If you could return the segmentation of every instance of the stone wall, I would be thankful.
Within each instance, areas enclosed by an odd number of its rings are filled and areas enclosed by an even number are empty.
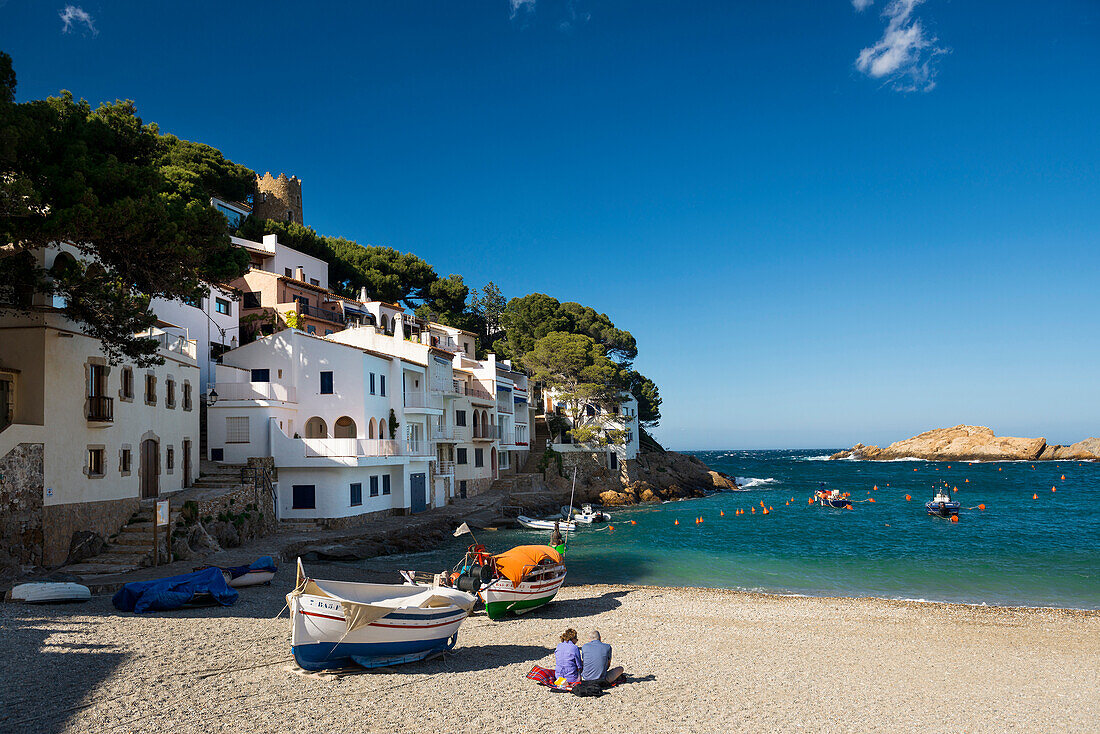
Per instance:
[[[487,491],[490,489],[494,480],[490,477],[470,479],[465,480],[467,485],[467,497],[472,497]],[[456,494],[460,482],[456,481]]]
[[[29,565],[43,565],[43,505],[44,485],[43,462],[43,443],[23,443],[17,445],[0,460],[0,569]]]
[[[60,565],[66,561],[74,533],[81,531],[93,532],[107,538],[117,533],[140,507],[140,501],[137,497],[103,501],[44,506],[43,511],[43,523],[44,529],[42,565],[50,567]]]
[[[284,172],[273,178],[269,172],[257,177],[256,185],[257,191],[253,205],[252,214],[260,218],[287,222],[290,211],[290,220],[299,224],[304,223],[300,180],[295,176],[288,178]]]

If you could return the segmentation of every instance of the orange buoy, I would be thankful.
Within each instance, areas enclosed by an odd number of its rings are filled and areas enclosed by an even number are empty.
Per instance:
[[[773,507],[770,506],[767,508],[769,512],[773,510]]]
[[[964,483],[968,483],[969,481],[969,480],[967,477],[965,480],[964,478]]]
[[[636,521],[632,520],[630,521],[632,525],[636,525],[637,523]]]
[[[1033,494],[1033,500],[1036,500],[1038,498],[1037,494]]]
[[[853,509],[851,505],[845,505],[845,509],[847,510],[851,510]]]
[[[1000,467],[998,467],[998,471],[1002,471],[1002,468]]]
[[[676,525],[679,525],[679,521],[678,519],[674,521],[675,526]]]
[[[957,487],[958,486],[954,486],[952,490],[956,492],[959,491]]]
[[[978,509],[983,511],[987,508],[986,507],[984,503],[983,504],[979,504]]]
[[[614,531],[614,527],[613,525],[609,525],[609,531]]]
[[[875,485],[874,487],[873,485],[872,491],[877,491],[878,489],[877,485]]]
[[[873,503],[875,503],[875,499],[874,498],[870,498],[869,497],[868,502]]]
[[[1035,469],[1035,465],[1031,465],[1031,469],[1035,470],[1033,469]]]
[[[751,509],[751,513],[754,514],[755,514],[755,507],[752,507]]]
[[[959,519],[958,515],[953,515],[951,518],[951,522],[954,523],[958,523]]]
[[[769,514],[769,510],[766,508],[765,507],[762,514],[766,515]]]
[[[720,516],[723,516],[724,518],[724,511],[720,511]]]
[[[947,465],[947,469],[950,469],[951,467],[951,465]]]
[[[888,483],[885,485],[889,487],[890,485],[890,483]]]
[[[1051,490],[1052,492],[1056,492],[1056,487],[1054,486],[1052,486]]]
[[[785,504],[785,506],[789,506],[790,504],[790,503],[788,500]]]
[[[1060,478],[1061,481],[1065,481],[1065,476],[1063,473]]]
[[[808,504],[812,505],[813,503],[813,498],[811,497],[809,498],[808,499]]]
[[[911,501],[911,495],[907,494],[905,496],[905,500],[907,501]]]
[[[914,468],[913,471],[916,472],[919,470],[916,468]]]

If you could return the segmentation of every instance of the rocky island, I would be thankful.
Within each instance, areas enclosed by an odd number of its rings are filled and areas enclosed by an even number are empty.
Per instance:
[[[1036,461],[1059,460],[1100,460],[1100,438],[1092,437],[1068,446],[1048,444],[1045,438],[1028,438],[996,436],[991,428],[980,426],[958,425],[951,428],[934,429],[892,444],[884,448],[860,444],[830,456],[832,460],[845,459],[884,461],[911,458],[929,461],[1000,461],[1013,460]]]

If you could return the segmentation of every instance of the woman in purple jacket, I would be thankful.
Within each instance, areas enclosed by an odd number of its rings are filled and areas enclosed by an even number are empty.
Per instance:
[[[569,627],[560,637],[561,641],[557,646],[555,652],[555,673],[558,678],[564,678],[567,683],[571,684],[581,680],[582,658],[580,650],[576,643],[578,638],[575,630]]]

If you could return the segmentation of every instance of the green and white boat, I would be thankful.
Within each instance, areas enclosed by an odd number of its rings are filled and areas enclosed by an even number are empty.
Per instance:
[[[564,583],[566,575],[566,568],[560,554],[550,546],[518,546],[505,553],[493,557],[496,572],[491,580],[479,590],[478,595],[485,605],[489,619],[498,620],[510,614],[521,614],[549,603]]]

